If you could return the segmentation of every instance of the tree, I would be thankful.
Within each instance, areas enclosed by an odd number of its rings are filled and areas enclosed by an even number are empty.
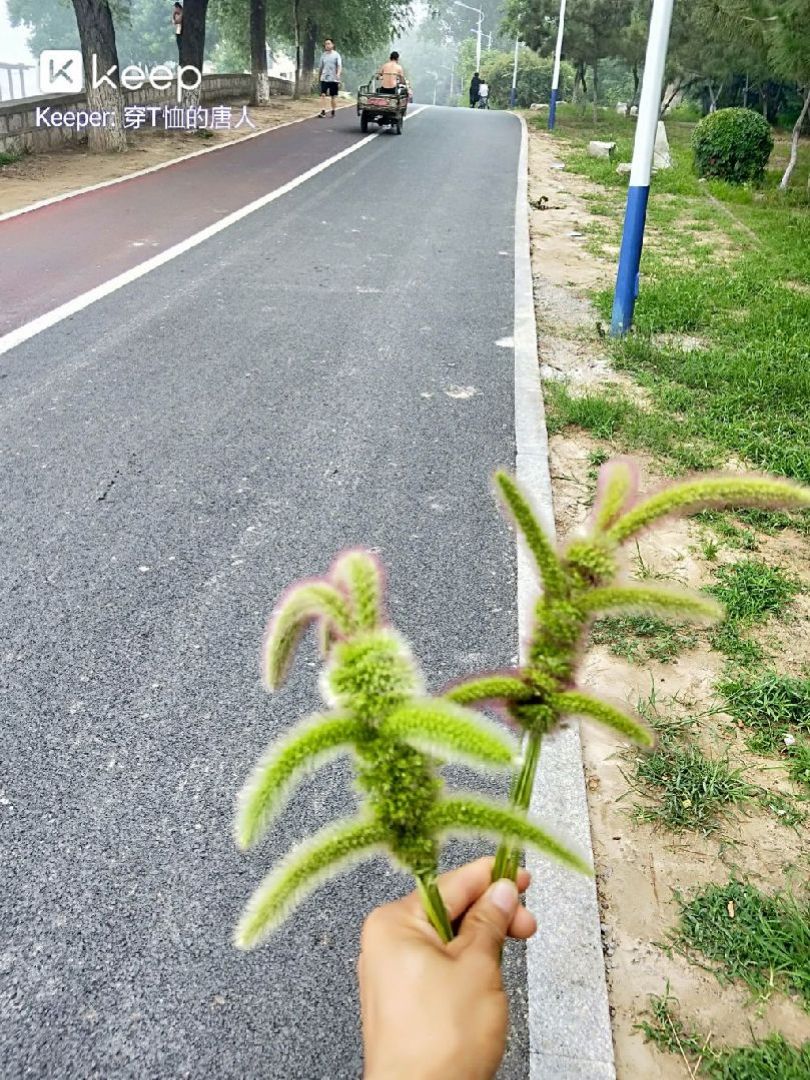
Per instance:
[[[564,56],[573,63],[575,71],[574,94],[579,86],[587,94],[586,76],[589,67],[593,73],[593,110],[596,118],[599,95],[599,61],[604,58],[621,55],[621,35],[631,18],[632,0],[578,0],[575,9],[570,11],[566,21],[563,49]],[[507,20],[526,44],[538,52],[549,52],[555,35],[559,9],[559,0],[510,0],[507,10]]]
[[[310,93],[321,38],[331,36],[343,57],[362,55],[388,41],[408,24],[410,17],[409,0],[305,0],[265,0],[265,35],[275,44],[289,50],[294,57],[296,75],[295,94]],[[240,66],[246,66],[254,51],[250,44],[251,6],[254,0],[215,0],[215,8],[223,37],[222,53],[240,59]],[[258,18],[254,27],[257,36],[260,30]]]
[[[28,28],[27,46],[35,56],[48,48],[76,49],[81,48],[75,15],[70,0],[41,4],[34,0],[8,0],[8,11],[10,24],[14,27],[24,27]]]
[[[252,100],[253,104],[265,103],[269,98],[269,85],[267,79],[266,15],[265,0],[250,0],[250,31],[251,73],[254,81]]]
[[[775,70],[784,77],[795,80],[804,94],[803,104],[792,133],[790,158],[779,186],[782,191],[787,189],[797,161],[799,141],[803,124],[810,111],[810,7],[805,0],[784,0],[780,5],[773,5],[776,15],[770,49],[770,56]]]
[[[124,151],[126,147],[126,137],[123,125],[123,98],[119,82],[118,58],[112,14],[107,0],[73,0],[85,73],[85,84],[89,110],[113,113],[114,123],[96,127],[88,127],[88,147],[92,152],[111,151]],[[91,76],[94,70],[98,70],[99,78],[95,81]]]
[[[183,19],[180,49],[180,65],[196,68],[201,74],[204,62],[206,23],[208,0],[185,0],[183,7]],[[183,89],[183,104],[185,108],[191,108],[199,105],[200,88]]]
[[[132,7],[118,0],[114,3],[109,1],[115,29],[116,47],[120,65],[136,64],[146,67],[177,61],[177,50],[170,17],[171,5],[167,0],[138,0]],[[9,0],[8,8],[11,25],[25,27],[28,31],[27,46],[35,56],[47,48],[80,48],[80,41],[74,9],[70,0],[50,0],[46,4],[35,0]],[[212,28],[210,16],[207,21],[206,42],[210,44],[218,38],[216,24]]]
[[[540,57],[529,48],[519,49],[516,88],[517,93],[516,104],[519,108],[528,108],[533,102],[548,101],[550,97],[554,60],[550,57]],[[493,105],[503,108],[508,108],[512,83],[514,58],[513,53],[500,52],[487,55],[486,62],[482,64],[483,73],[490,87],[490,99]],[[573,86],[574,68],[565,61],[560,70],[560,93],[564,96],[569,95]]]
[[[630,13],[629,21],[620,30],[617,37],[618,54],[631,69],[633,80],[633,92],[626,104],[626,115],[630,116],[632,107],[638,104],[640,81],[640,71],[644,64],[649,30],[649,3],[645,0],[634,0]]]

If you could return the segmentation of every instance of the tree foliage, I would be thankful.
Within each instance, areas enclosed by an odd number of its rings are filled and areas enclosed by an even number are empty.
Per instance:
[[[531,50],[524,47],[519,52],[516,89],[517,93],[516,105],[520,108],[527,108],[534,102],[548,102],[550,95],[554,60],[550,57],[541,57]],[[503,108],[508,107],[512,83],[514,58],[513,53],[497,52],[487,56],[481,70],[490,87],[490,100],[493,105]],[[562,64],[560,74],[560,93],[564,98],[570,96],[573,88],[575,71],[568,62]]]

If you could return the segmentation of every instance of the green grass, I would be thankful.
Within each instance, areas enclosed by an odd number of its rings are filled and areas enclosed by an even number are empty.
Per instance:
[[[735,524],[730,514],[725,512],[712,510],[703,512],[694,516],[696,521],[711,528],[716,534],[728,547],[750,551],[757,550],[759,541],[756,534],[751,529],[743,528]]]
[[[719,465],[722,459],[707,440],[697,439],[690,441],[683,438],[683,418],[644,409],[615,390],[605,391],[591,391],[581,396],[573,396],[563,383],[556,382],[547,384],[545,389],[548,412],[547,418],[549,433],[554,434],[571,427],[583,428],[598,438],[609,440],[622,449],[648,449],[672,463],[676,470],[708,469]]]
[[[725,1051],[707,1061],[705,1074],[713,1080],[806,1080],[810,1075],[810,1039],[799,1048],[790,1044],[779,1033],[773,1033],[757,1045]]]
[[[649,706],[639,702],[639,711],[656,733],[658,740],[655,749],[649,752],[630,750],[627,755],[632,762],[633,772],[627,779],[632,789],[646,801],[635,805],[632,812],[636,820],[676,832],[690,830],[707,835],[717,830],[723,817],[735,809],[759,797],[760,789],[744,780],[741,769],[732,768],[727,760],[707,757],[690,738],[691,729],[697,721],[695,717],[661,714],[653,703]]]
[[[802,590],[801,583],[793,579],[778,568],[771,567],[759,560],[749,559],[737,563],[718,567],[713,571],[717,583],[705,589],[725,604],[728,621],[746,623],[759,622],[768,617],[784,614],[793,598]]]
[[[739,623],[726,620],[709,631],[708,638],[711,647],[726,656],[728,660],[738,668],[751,669],[761,665],[766,659],[765,651],[757,641],[744,635]]]
[[[0,168],[19,162],[24,157],[23,152],[12,152],[0,151]]]
[[[687,649],[694,648],[698,641],[698,634],[693,627],[686,624],[674,624],[653,616],[645,615],[611,616],[598,619],[591,630],[591,642],[595,644],[606,644],[613,654],[635,663],[645,660],[653,660],[665,663],[671,662]]]
[[[664,996],[650,998],[650,1020],[641,1021],[637,1026],[649,1041],[654,1043],[660,1050],[678,1055],[687,1061],[690,1074],[709,1077],[713,1080],[805,1080],[810,1074],[810,1040],[798,1047],[791,1045],[780,1033],[772,1033],[762,1040],[750,1046],[717,1048],[711,1044],[711,1033],[705,1036],[693,1029],[687,1028],[677,1015],[677,999],[667,991]]]
[[[757,753],[770,753],[785,748],[785,735],[810,734],[810,679],[778,674],[771,670],[752,677],[746,673],[728,677],[719,684],[718,691],[725,700],[725,711],[751,731],[747,744]]]
[[[636,759],[634,790],[652,801],[650,805],[635,805],[633,815],[636,820],[675,831],[691,830],[707,835],[717,830],[724,815],[740,805],[756,797],[758,789],[744,781],[741,770],[732,768],[726,759],[708,758],[695,744],[683,746],[676,743],[660,743],[654,751]]]
[[[721,981],[742,980],[757,997],[767,999],[774,990],[796,994],[805,1008],[810,1012],[810,904],[785,893],[766,895],[751,885],[733,879],[726,885],[709,885],[688,901],[678,897],[681,907],[679,924],[671,940],[691,959],[706,959]]]
[[[788,773],[791,779],[798,785],[804,785],[810,792],[810,743],[803,740],[798,740],[787,749],[788,762]]]
[[[710,645],[739,667],[750,669],[762,663],[767,658],[761,644],[747,636],[746,632],[751,626],[768,618],[785,615],[794,596],[803,589],[802,585],[778,568],[772,568],[760,560],[749,559],[713,568],[715,583],[705,589],[726,605],[726,619],[709,631],[708,637]]]
[[[751,466],[810,482],[810,257],[810,200],[786,199],[774,190],[779,170],[773,169],[762,192],[718,183],[700,184],[692,171],[690,149],[691,125],[672,121],[667,125],[675,167],[654,176],[634,333],[610,346],[616,368],[630,372],[646,390],[649,403],[644,408],[620,394],[590,393],[585,405],[575,405],[561,393],[551,405],[555,424],[583,426],[627,449],[647,449],[677,467],[703,469],[724,464],[733,455]],[[629,160],[634,121],[605,112],[594,127],[592,118],[572,108],[562,111],[557,138],[568,167],[603,185],[597,243],[614,246],[619,243],[626,178],[615,175],[615,161],[589,158],[584,148],[590,137],[617,141],[617,160]],[[660,334],[698,336],[698,347],[685,352],[677,341],[661,342]],[[607,290],[596,297],[602,319],[609,320],[613,290]],[[810,166],[810,143],[802,142],[802,167]],[[707,193],[720,201],[720,207],[706,199]]]
[[[797,830],[807,822],[808,814],[803,808],[802,801],[787,795],[762,789],[758,798],[760,807],[774,816],[779,823],[788,828]]]
[[[806,511],[792,514],[784,511],[755,508],[748,508],[736,512],[736,517],[745,523],[767,534],[774,534],[789,528],[793,529],[805,536],[810,536],[810,512]]]

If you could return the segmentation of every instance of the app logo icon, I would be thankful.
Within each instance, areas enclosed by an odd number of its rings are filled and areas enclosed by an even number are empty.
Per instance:
[[[43,50],[39,57],[39,93],[61,93],[81,92],[83,83],[83,64],[80,50]]]

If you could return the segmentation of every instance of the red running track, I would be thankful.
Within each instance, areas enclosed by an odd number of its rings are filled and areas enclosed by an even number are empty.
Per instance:
[[[280,187],[363,138],[353,108],[340,109],[336,117],[316,118],[285,126],[140,176],[33,210],[0,223],[0,336],[5,334],[160,253],[247,204]]]

